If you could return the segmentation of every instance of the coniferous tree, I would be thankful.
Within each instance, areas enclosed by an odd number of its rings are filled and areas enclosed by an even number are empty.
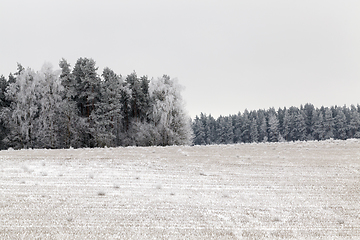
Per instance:
[[[101,99],[97,104],[94,112],[95,126],[96,129],[95,134],[96,142],[97,146],[119,146],[121,139],[121,124],[122,118],[121,107],[122,109],[121,100],[121,91],[123,83],[121,76],[118,76],[115,72],[108,68],[105,68],[102,75],[103,79],[100,90],[101,95]]]
[[[241,138],[242,142],[247,143],[251,142],[250,131],[251,120],[249,118],[249,112],[246,108],[244,112],[242,115]]]
[[[194,137],[193,141],[195,145],[204,145],[206,144],[205,137],[205,129],[203,123],[197,115],[192,123],[192,128],[194,133]]]
[[[253,142],[258,142],[259,135],[258,132],[257,127],[257,123],[256,118],[253,118],[251,122],[250,129],[250,141]]]
[[[0,149],[4,149],[7,147],[4,143],[3,141],[9,133],[10,130],[6,123],[6,113],[5,115],[6,109],[10,107],[11,103],[6,97],[6,90],[9,85],[9,81],[2,75],[0,77]]]
[[[322,111],[319,110],[314,113],[313,114],[314,118],[313,116],[314,126],[313,135],[316,140],[323,140],[325,139],[325,135],[324,120]]]
[[[216,143],[219,144],[226,144],[227,140],[226,134],[227,130],[227,128],[226,130],[227,125],[223,116],[220,116],[217,120],[217,139]]]
[[[267,117],[263,116],[261,121],[259,135],[259,139],[263,142],[267,142],[268,140],[268,136],[267,127],[268,129],[266,118]]]
[[[140,104],[140,119],[142,122],[145,121],[149,122],[150,118],[151,106],[151,101],[150,97],[149,88],[150,81],[147,76],[144,76],[140,78],[141,85]]]
[[[334,138],[334,122],[332,114],[332,110],[326,107],[324,117],[324,122],[323,124],[325,133],[324,135],[324,139]]]
[[[347,135],[347,126],[346,117],[344,113],[342,108],[339,107],[335,109],[337,113],[335,119],[334,118],[334,123],[336,135],[335,135],[337,139],[341,139],[342,140],[346,139]]]
[[[210,116],[208,117],[207,118],[206,114],[200,113],[200,116],[199,121],[201,121],[204,131],[204,143],[207,144],[211,144],[211,129]]]
[[[360,136],[360,131],[359,133],[360,127],[360,113],[359,113],[354,105],[351,105],[350,117],[349,126],[348,124],[349,137],[352,138],[359,138]]]
[[[288,109],[286,109],[284,113],[283,124],[283,136],[286,141],[288,141],[292,140],[290,135],[291,129],[291,117]]]
[[[240,112],[238,112],[238,114],[233,116],[234,122],[235,122],[234,127],[234,141],[235,143],[239,143],[242,142],[242,136],[243,126],[242,128],[243,122],[243,118]]]
[[[312,137],[314,123],[313,120],[313,115],[315,108],[312,104],[307,103],[306,105],[305,103],[303,110],[305,122],[306,128],[306,139],[309,140],[313,140],[313,135]]]
[[[298,140],[302,141],[306,140],[306,124],[304,115],[303,111],[299,110],[298,111],[294,113],[294,127],[293,132],[294,140]]]
[[[272,142],[277,142],[279,138],[280,133],[279,130],[279,122],[275,114],[271,113],[269,117],[269,141]]]
[[[215,118],[210,115],[207,118],[205,115],[206,123],[207,137],[206,139],[208,140],[207,144],[213,144],[215,143],[217,138],[216,131],[216,122]]]
[[[72,72],[73,77],[74,76],[76,87],[76,94],[75,99],[80,115],[81,119],[79,128],[82,146],[87,147],[94,147],[96,144],[95,135],[95,123],[94,114],[91,113],[95,110],[96,105],[99,101],[101,96],[100,93],[100,79],[97,74],[97,68],[93,59],[83,58],[79,58],[76,63]]]
[[[60,125],[62,126],[60,136],[61,140],[65,148],[74,147],[79,147],[82,145],[80,141],[80,134],[79,129],[82,129],[79,125],[82,121],[78,110],[76,101],[75,100],[77,96],[76,89],[76,84],[75,79],[71,72],[70,65],[64,58],[59,62],[59,66],[61,70],[60,78],[61,84],[63,87],[62,96],[63,102],[62,100],[61,113],[59,116]]]

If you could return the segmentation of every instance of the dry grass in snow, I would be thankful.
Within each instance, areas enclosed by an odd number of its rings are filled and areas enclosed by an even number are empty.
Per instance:
[[[330,140],[323,142],[272,143],[188,147],[182,146],[137,148],[139,147],[91,149],[0,151],[0,239],[316,239],[360,239],[360,140],[336,141]]]

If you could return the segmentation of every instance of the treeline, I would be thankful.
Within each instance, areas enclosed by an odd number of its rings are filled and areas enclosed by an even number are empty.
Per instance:
[[[313,140],[337,139],[360,138],[360,106],[351,105],[350,107],[336,107],[338,106],[316,108],[311,104],[307,104],[299,108],[295,107],[285,108],[276,110],[272,108],[265,110],[250,111],[246,110],[241,114],[225,116],[221,116],[216,119],[210,115],[208,116],[202,113],[193,120],[192,125],[194,136],[193,143],[196,145],[262,142],[296,141]]]
[[[16,73],[10,74],[8,78],[0,76],[0,149],[6,149],[10,147],[17,149],[24,148],[51,148],[110,147],[135,145],[139,146],[191,144],[192,137],[191,122],[184,110],[181,95],[181,86],[173,79],[166,75],[154,80],[146,76],[138,77],[135,72],[125,77],[117,74],[109,68],[105,68],[100,76],[94,60],[86,58],[79,58],[72,69],[66,60],[62,59],[59,64],[60,70],[53,70],[51,65],[45,64],[39,72],[19,65]]]

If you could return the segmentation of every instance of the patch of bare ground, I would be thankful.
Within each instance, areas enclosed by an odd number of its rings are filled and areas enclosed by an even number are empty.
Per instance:
[[[189,147],[183,146],[138,148],[134,147],[122,148],[0,151],[0,239],[360,239],[360,140],[337,141],[329,140],[324,142],[271,143]]]

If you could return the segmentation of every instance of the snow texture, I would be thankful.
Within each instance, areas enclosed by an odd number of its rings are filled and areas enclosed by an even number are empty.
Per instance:
[[[360,239],[360,191],[360,141],[352,139],[347,141],[295,142],[200,146],[138,147],[53,150],[9,150],[0,152],[0,239]]]

